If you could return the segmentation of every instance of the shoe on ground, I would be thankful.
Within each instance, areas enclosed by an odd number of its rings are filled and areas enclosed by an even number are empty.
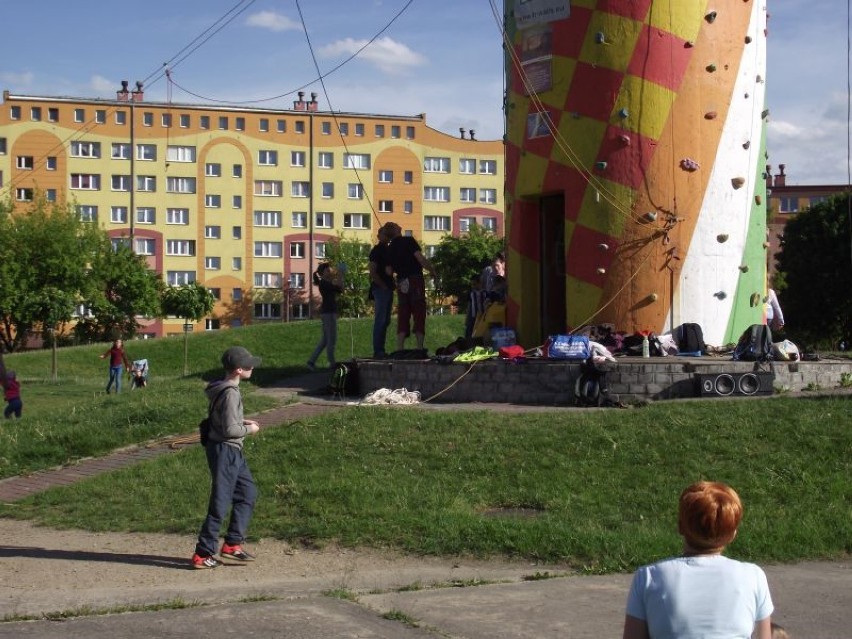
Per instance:
[[[195,553],[192,558],[192,567],[195,569],[211,569],[216,568],[222,565],[222,562],[213,556],[209,556],[203,557]]]
[[[255,556],[244,550],[241,545],[235,545],[223,544],[219,554],[224,558],[245,562],[255,561]]]

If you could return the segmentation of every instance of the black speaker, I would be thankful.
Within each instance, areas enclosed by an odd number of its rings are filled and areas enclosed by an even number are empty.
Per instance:
[[[774,373],[770,372],[754,371],[756,372],[731,373],[697,374],[699,396],[706,397],[741,396],[769,395],[773,394],[773,384],[775,377]]]

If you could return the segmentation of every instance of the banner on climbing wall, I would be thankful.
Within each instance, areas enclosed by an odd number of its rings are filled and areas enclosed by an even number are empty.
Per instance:
[[[555,129],[551,114],[547,111],[542,111],[528,114],[527,119],[527,138],[530,139],[534,138],[547,137],[551,135],[551,128]]]
[[[515,0],[515,6],[514,13],[517,27],[522,29],[537,24],[542,24],[570,17],[570,4],[569,0]]]
[[[552,86],[552,28],[548,25],[522,31],[521,48],[520,56],[524,75],[526,79],[524,86],[526,95],[550,90]]]

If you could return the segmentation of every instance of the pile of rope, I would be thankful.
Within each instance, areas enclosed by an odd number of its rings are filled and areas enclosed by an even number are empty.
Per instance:
[[[375,405],[397,404],[406,405],[416,404],[420,402],[420,393],[417,391],[409,391],[404,388],[393,390],[386,388],[380,388],[367,394],[360,404]]]

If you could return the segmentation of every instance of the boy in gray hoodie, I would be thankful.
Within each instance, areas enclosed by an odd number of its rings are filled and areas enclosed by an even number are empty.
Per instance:
[[[193,569],[217,568],[222,563],[216,556],[219,536],[222,525],[230,510],[230,519],[219,556],[243,563],[256,559],[242,547],[256,500],[257,490],[250,470],[243,455],[243,441],[245,436],[257,433],[259,429],[257,422],[244,419],[242,398],[239,389],[239,381],[249,379],[254,368],[260,365],[261,358],[252,356],[247,349],[237,346],[226,350],[222,357],[222,363],[226,374],[224,379],[211,382],[205,389],[209,404],[210,430],[205,448],[212,483],[207,515],[201,528],[192,562]]]

